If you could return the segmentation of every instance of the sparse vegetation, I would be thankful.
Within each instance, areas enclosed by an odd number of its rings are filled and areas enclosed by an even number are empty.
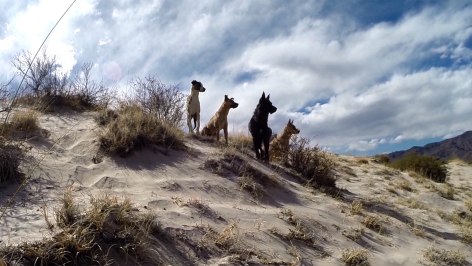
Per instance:
[[[334,171],[335,163],[330,154],[324,151],[318,146],[310,147],[307,139],[295,137],[289,153],[289,163],[292,168],[299,173],[307,184],[317,187],[336,188],[336,180],[334,176]]]
[[[416,172],[419,174],[436,182],[445,182],[448,175],[448,170],[446,166],[446,162],[435,157],[419,155],[415,153],[411,153],[391,163],[392,166],[403,171],[406,170],[411,170]]]
[[[390,163],[390,157],[389,159],[388,155],[384,154],[378,154],[380,155],[375,155],[374,158],[374,162],[382,164],[386,164]]]
[[[472,213],[468,212],[457,209],[451,213],[447,213],[441,210],[437,210],[437,214],[444,220],[449,221],[456,225],[458,232],[462,239],[465,243],[472,244]]]
[[[343,251],[341,259],[345,264],[345,265],[352,266],[356,266],[365,265],[363,266],[369,265],[368,258],[368,252],[363,249],[355,248],[353,249],[348,249],[344,251]]]
[[[431,246],[423,252],[423,257],[428,261],[432,263],[434,263],[434,265],[454,266],[458,266],[467,265],[466,257],[465,256],[462,252],[458,251],[450,250],[438,249],[432,246]]]
[[[31,134],[39,130],[38,112],[31,110],[27,110],[25,111],[19,111],[14,113],[12,117],[11,126],[13,130],[27,133]]]
[[[372,230],[378,233],[382,233],[384,229],[381,219],[377,216],[371,215],[367,215],[362,222],[363,225]]]
[[[351,204],[349,210],[349,214],[352,215],[358,215],[362,213],[363,209],[363,205],[362,201],[358,200],[354,200]]]
[[[440,196],[446,199],[453,200],[454,200],[454,194],[456,193],[454,187],[449,184],[444,184],[444,186],[435,186],[435,188],[438,192]]]
[[[33,56],[30,52],[24,51],[18,54],[12,61],[13,65],[21,76],[25,75],[25,82],[21,89],[24,93],[19,97],[13,100],[15,105],[28,105],[38,110],[50,112],[59,110],[65,108],[80,111],[103,108],[106,108],[114,96],[114,92],[110,89],[94,81],[91,76],[91,72],[93,64],[86,62],[74,76],[70,76],[66,73],[61,72],[61,69],[55,57],[48,55],[45,49],[42,54],[33,60]]]
[[[247,154],[252,152],[253,146],[252,137],[246,135],[238,134],[239,135],[229,136],[229,146],[234,148],[242,152]]]
[[[259,200],[263,197],[264,193],[264,190],[262,186],[256,182],[255,182],[253,178],[247,175],[243,176],[238,179],[238,183],[240,187],[241,190],[244,190],[251,194],[251,195],[254,199]]]
[[[183,132],[179,129],[172,126],[158,119],[151,113],[146,112],[137,105],[133,105],[123,104],[117,112],[117,117],[111,120],[107,125],[100,137],[101,148],[106,152],[111,153],[116,153],[121,156],[125,156],[129,154],[133,151],[153,144],[163,145],[170,148],[184,148],[183,137]]]
[[[135,103],[142,108],[145,112],[150,114],[157,118],[157,120],[177,128],[182,125],[181,124],[185,110],[184,105],[184,95],[176,85],[167,85],[163,83],[157,78],[152,76],[149,76],[143,79],[141,78],[136,78],[130,82],[130,88],[133,93],[132,102]]]
[[[10,181],[15,181],[13,180],[19,181],[23,176],[21,172],[19,167],[21,162],[24,158],[24,151],[19,145],[9,142],[5,138],[0,137],[0,185]]]
[[[59,210],[57,215],[61,224],[61,230],[50,239],[30,243],[26,242],[17,246],[8,246],[0,249],[0,257],[9,265],[20,265],[33,263],[37,265],[105,265],[111,263],[113,256],[125,256],[137,263],[146,261],[159,262],[159,258],[148,252],[153,234],[159,233],[159,227],[155,217],[149,214],[138,214],[132,210],[132,204],[127,200],[120,201],[116,198],[108,196],[97,198],[92,198],[90,208],[83,213],[76,216],[63,219],[64,209],[68,214],[74,208],[71,195],[66,195],[63,202],[64,206]]]
[[[349,228],[351,229],[343,230],[342,235],[343,235],[349,239],[350,239],[355,242],[357,242],[361,240],[362,236],[364,233],[364,229],[362,228]]]

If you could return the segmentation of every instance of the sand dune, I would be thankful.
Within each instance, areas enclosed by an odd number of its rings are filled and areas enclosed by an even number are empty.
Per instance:
[[[242,177],[228,170],[215,171],[211,167],[225,162],[225,155],[228,151],[213,143],[203,142],[190,137],[185,140],[189,151],[165,150],[159,147],[149,147],[126,158],[102,156],[97,161],[99,128],[93,120],[93,114],[41,115],[40,126],[51,134],[48,138],[36,137],[27,142],[31,146],[29,161],[23,168],[30,180],[15,194],[18,184],[0,188],[0,207],[14,198],[0,221],[0,239],[2,244],[15,244],[25,241],[40,240],[53,234],[47,227],[44,212],[54,221],[53,210],[58,208],[60,197],[66,189],[71,188],[76,201],[87,207],[90,197],[105,193],[130,198],[138,212],[155,212],[164,229],[196,243],[208,236],[208,232],[230,232],[235,246],[248,252],[247,261],[257,264],[300,265],[344,265],[340,258],[347,249],[357,248],[367,250],[370,265],[409,265],[428,264],[423,257],[424,250],[432,246],[439,249],[458,250],[472,263],[471,247],[462,241],[457,226],[441,217],[441,213],[449,214],[457,210],[467,210],[463,203],[472,198],[472,166],[457,161],[449,164],[451,174],[448,183],[452,185],[454,199],[446,199],[438,192],[446,186],[428,181],[420,182],[408,173],[398,171],[377,163],[370,157],[337,156],[337,186],[345,191],[336,197],[306,187],[282,168],[262,163],[247,155],[232,151],[260,172],[263,177],[260,194],[255,196],[240,188],[239,183]],[[236,265],[235,252],[222,252],[208,256],[189,251],[188,257],[168,257],[172,264],[223,265]],[[368,229],[363,222],[372,216],[382,229]]]

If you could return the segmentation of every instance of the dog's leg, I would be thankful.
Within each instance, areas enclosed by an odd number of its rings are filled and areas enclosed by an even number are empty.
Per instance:
[[[219,132],[220,131],[218,128],[216,131],[215,129],[216,139],[219,144],[219,142],[220,137]]]
[[[200,126],[200,114],[198,111],[196,114],[196,134],[198,135],[200,134],[199,130]]]
[[[187,124],[189,128],[189,133],[193,134],[194,133],[192,125],[192,116],[188,111],[187,116]]]
[[[269,154],[270,138],[272,134],[272,132],[271,128],[267,128],[267,130],[263,133],[264,151],[263,159],[267,161],[269,161]]]
[[[261,142],[257,136],[253,137],[253,144],[256,155],[256,158],[259,159],[261,158],[260,150],[261,148]]]
[[[228,125],[226,122],[223,129],[224,130],[224,134],[226,145],[228,145]]]

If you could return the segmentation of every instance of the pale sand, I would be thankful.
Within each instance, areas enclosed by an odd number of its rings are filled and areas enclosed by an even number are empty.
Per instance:
[[[339,165],[337,186],[348,191],[342,200],[305,187],[296,179],[242,154],[251,165],[268,174],[274,182],[264,187],[265,197],[258,201],[239,188],[237,175],[228,172],[223,176],[211,173],[202,166],[210,159],[220,161],[225,151],[215,145],[187,137],[186,143],[190,151],[166,151],[157,147],[145,149],[125,158],[103,156],[103,162],[95,164],[92,159],[97,153],[99,128],[94,121],[92,112],[78,115],[41,115],[40,126],[52,134],[46,139],[40,137],[27,141],[31,147],[29,163],[24,165],[24,170],[30,178],[26,186],[22,188],[0,221],[0,239],[3,244],[15,244],[24,241],[40,240],[51,235],[44,218],[44,208],[50,220],[54,221],[54,209],[58,208],[59,198],[68,187],[72,188],[75,200],[83,206],[88,204],[90,197],[106,193],[129,198],[140,212],[152,211],[156,213],[165,230],[181,230],[189,237],[200,238],[199,229],[209,226],[220,232],[235,223],[234,234],[238,245],[269,261],[298,265],[344,265],[340,259],[343,251],[348,248],[362,248],[368,251],[370,265],[418,265],[423,260],[423,251],[432,245],[439,249],[460,250],[472,264],[472,249],[460,241],[456,226],[442,219],[437,213],[437,209],[449,213],[457,209],[465,209],[464,201],[472,198],[472,166],[459,162],[450,163],[451,175],[448,181],[456,189],[455,200],[448,200],[440,196],[438,192],[426,187],[431,183],[419,184],[407,173],[397,171],[374,162],[372,158],[365,157],[368,163],[359,162],[363,158],[348,156],[334,156]],[[300,240],[288,241],[279,236],[287,234],[296,227],[287,221],[288,209],[309,233],[313,243]],[[192,263],[204,265],[232,265],[232,255],[224,254],[207,259],[194,257]],[[385,229],[380,233],[368,229],[360,222],[368,215],[378,215]],[[15,184],[0,188],[0,207],[12,197],[17,187]],[[357,228],[363,228],[364,232],[360,240],[355,242],[344,236]],[[349,209],[353,200],[363,201],[362,214],[351,214]],[[204,213],[186,203],[193,200],[209,207]],[[406,198],[424,204],[425,209],[406,206]],[[400,180],[407,180],[412,191],[404,190],[397,185]],[[414,235],[412,228],[422,230],[424,235]]]

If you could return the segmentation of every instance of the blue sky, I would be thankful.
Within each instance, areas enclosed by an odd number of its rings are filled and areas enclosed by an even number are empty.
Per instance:
[[[472,3],[468,1],[384,1],[380,0],[362,1],[289,1],[279,0],[241,1],[78,0],[47,42],[47,51],[57,56],[63,71],[74,72],[83,62],[93,62],[95,79],[124,90],[130,78],[156,75],[165,83],[178,84],[184,93],[188,93],[192,79],[200,80],[208,90],[201,95],[203,125],[207,122],[222,102],[225,93],[241,104],[228,115],[232,133],[247,133],[247,124],[262,92],[270,93],[272,102],[280,109],[268,120],[274,132],[279,131],[289,119],[293,119],[304,137],[337,153],[358,154],[372,154],[397,150],[454,136],[472,128]],[[35,51],[56,21],[71,2],[54,0],[20,1],[0,1],[0,78],[5,81],[14,73],[10,63],[13,56],[22,50]]]

